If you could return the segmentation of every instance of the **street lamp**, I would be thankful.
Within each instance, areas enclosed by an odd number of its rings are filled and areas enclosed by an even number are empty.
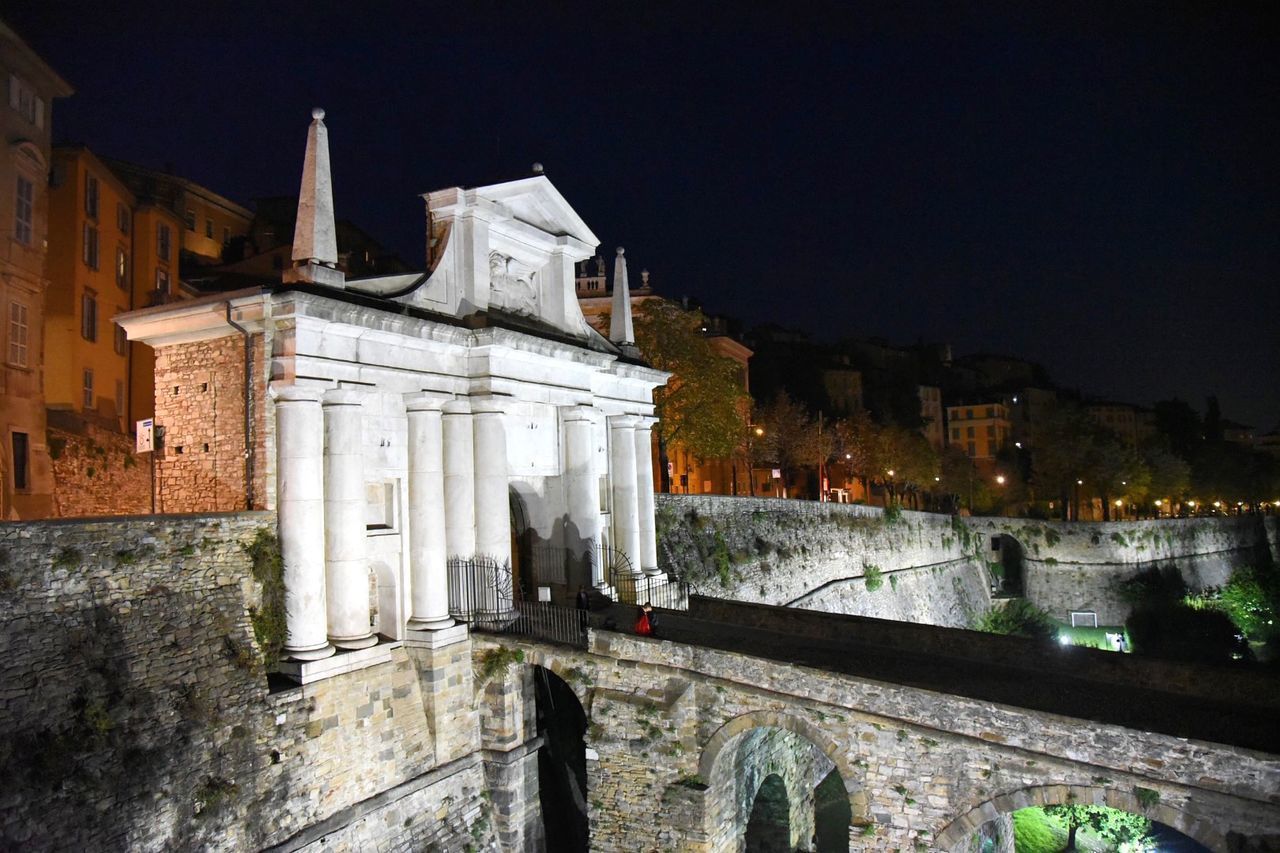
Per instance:
[[[1006,481],[1005,475],[1001,474],[996,476],[996,483],[999,485],[1004,485]]]

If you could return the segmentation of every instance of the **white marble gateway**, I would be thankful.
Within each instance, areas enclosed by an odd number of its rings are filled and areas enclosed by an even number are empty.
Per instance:
[[[635,359],[629,327],[607,340],[587,325],[574,294],[574,263],[594,256],[599,241],[544,175],[476,189],[456,187],[425,194],[430,265],[428,272],[348,281],[338,269],[326,129],[319,109],[309,131],[293,259],[281,282],[206,299],[131,312],[117,318],[132,339],[160,348],[242,334],[261,335],[269,358],[270,394],[251,403],[264,409],[268,506],[277,509],[285,567],[288,655],[299,661],[321,659],[337,648],[361,649],[382,638],[440,644],[466,635],[449,614],[446,563],[450,557],[488,557],[536,584],[534,562],[553,566],[549,576],[571,597],[579,584],[605,585],[598,561],[584,559],[600,543],[623,549],[636,575],[657,576],[650,446],[654,391],[668,376]]]

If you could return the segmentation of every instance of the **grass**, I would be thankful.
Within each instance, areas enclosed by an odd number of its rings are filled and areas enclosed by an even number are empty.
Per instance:
[[[1013,815],[1015,846],[1018,853],[1058,853],[1066,843],[1067,832],[1061,828],[1057,821],[1046,814],[1038,806],[1016,810]]]
[[[1068,644],[1106,650],[1112,650],[1106,639],[1106,633],[1120,633],[1124,635],[1127,649],[1131,647],[1129,639],[1124,626],[1074,627],[1060,623],[1058,631],[1059,640],[1066,637]]]

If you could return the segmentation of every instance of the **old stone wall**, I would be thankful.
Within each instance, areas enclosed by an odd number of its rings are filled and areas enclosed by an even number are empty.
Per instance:
[[[549,668],[572,687],[587,714],[588,805],[593,851],[719,851],[741,842],[721,835],[727,820],[740,821],[740,783],[751,774],[786,763],[783,749],[752,756],[752,746],[782,741],[752,734],[781,731],[808,742],[835,768],[848,794],[852,819],[849,850],[964,850],[977,830],[1017,808],[1078,798],[1148,815],[1194,836],[1213,849],[1225,849],[1228,830],[1262,837],[1280,820],[1280,765],[1275,756],[876,682],[666,641],[593,631],[587,651],[505,639],[501,643],[524,649],[526,662]],[[807,772],[796,760],[795,775]]]
[[[51,411],[49,415],[48,442],[54,477],[53,514],[61,518],[112,515],[140,515],[151,512],[151,471],[149,455],[136,453],[134,438],[70,413]]]
[[[947,516],[904,511],[899,518],[886,518],[878,507],[772,499],[713,496],[658,495],[657,504],[660,562],[687,578],[699,593],[733,599],[952,626],[965,625],[990,607],[990,580],[986,566],[965,526]]]
[[[9,782],[0,798],[0,849],[241,850],[285,845],[284,849],[369,849],[376,845],[454,850],[493,845],[484,773],[476,748],[470,640],[431,653],[432,667],[424,672],[404,646],[389,645],[388,661],[301,687],[270,690],[253,621],[263,603],[248,548],[275,524],[267,512],[223,515],[0,524],[0,774]]]
[[[1031,601],[1065,622],[1071,611],[1094,611],[1101,625],[1122,624],[1130,608],[1117,593],[1116,585],[1153,565],[1177,565],[1193,590],[1223,584],[1235,568],[1269,559],[1276,539],[1276,518],[1244,517],[1097,523],[1052,522],[1007,518],[965,518],[910,511],[888,518],[880,508],[773,499],[715,496],[657,495],[660,563],[687,578],[698,593],[732,599],[955,627],[965,626],[988,608],[1002,553],[995,546],[1002,535],[1013,538],[1021,550],[1024,593]]]
[[[266,484],[269,475],[266,387],[263,359],[263,335],[253,335],[251,346],[252,402],[247,453],[245,435],[245,339],[238,334],[216,339],[161,347],[156,350],[155,387],[155,423],[163,432],[163,440],[156,454],[156,511],[166,513],[238,511],[248,507],[251,492],[253,509],[269,507]]]

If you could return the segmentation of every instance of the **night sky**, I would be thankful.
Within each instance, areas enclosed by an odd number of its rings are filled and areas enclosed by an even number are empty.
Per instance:
[[[891,13],[823,6],[743,4],[307,3],[101,3],[7,0],[2,14],[78,91],[54,107],[55,142],[84,142],[100,154],[174,170],[246,204],[255,197],[296,193],[310,108],[327,108],[337,210],[420,266],[424,252],[421,191],[522,178],[536,160],[601,239],[607,257],[620,243],[664,295],[697,297],[710,311],[805,328],[819,339],[876,335],[897,342],[950,341],[956,352],[999,351],[1041,361],[1060,385],[1140,404],[1179,395],[1203,411],[1206,395],[1219,395],[1224,416],[1268,430],[1280,423],[1280,102],[1280,41],[1261,4],[1073,3],[903,7]]]

